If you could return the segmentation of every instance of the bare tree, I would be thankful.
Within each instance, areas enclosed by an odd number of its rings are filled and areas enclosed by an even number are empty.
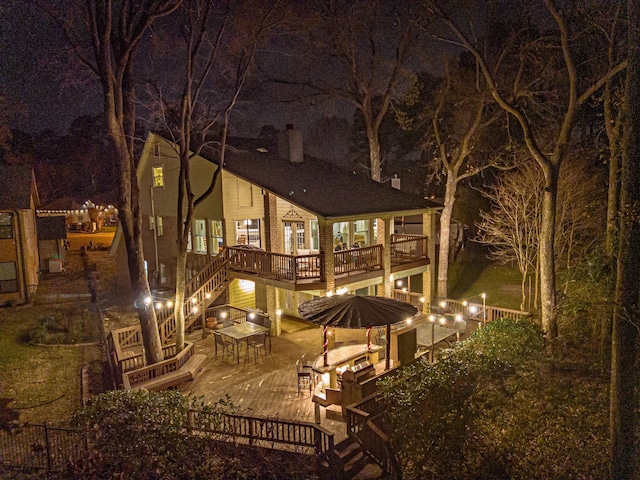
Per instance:
[[[248,1],[238,5],[233,2],[222,2],[214,0],[191,0],[185,3],[186,24],[183,29],[186,48],[184,75],[175,124],[171,125],[171,102],[161,96],[160,120],[172,136],[177,148],[180,165],[177,210],[177,248],[175,317],[176,321],[176,345],[179,350],[184,347],[185,335],[184,299],[186,276],[187,250],[195,208],[212,193],[224,163],[231,114],[250,74],[257,48],[277,21],[275,14],[281,2]],[[218,157],[216,169],[206,190],[198,193],[193,191],[190,170],[191,160],[202,153],[203,148],[214,145]],[[214,138],[213,126],[220,126],[220,136]]]
[[[444,79],[436,89],[435,94],[422,111],[409,114],[397,110],[397,116],[405,129],[424,129],[422,144],[431,173],[430,180],[444,178],[445,188],[443,206],[440,216],[440,239],[438,259],[437,296],[446,299],[448,291],[448,272],[451,243],[451,225],[458,186],[463,182],[490,168],[505,170],[514,167],[516,156],[505,154],[509,149],[509,141],[499,120],[507,118],[504,112],[495,106],[490,94],[474,65],[465,64],[463,60],[452,70],[446,56],[444,62],[445,66]],[[414,103],[415,94],[409,97],[409,103]],[[504,144],[496,140],[503,136]],[[491,141],[487,142],[487,136],[491,136]]]
[[[277,84],[291,87],[287,96],[290,100],[296,100],[320,97],[345,100],[361,114],[364,122],[368,146],[370,177],[377,182],[382,180],[382,163],[380,143],[380,127],[395,97],[399,97],[408,85],[411,75],[406,66],[412,51],[417,45],[414,33],[413,2],[387,2],[380,0],[373,0],[350,2],[335,2],[331,0],[319,0],[312,3],[307,16],[301,19],[300,28],[310,51],[297,57],[297,62],[302,61],[303,69],[298,62],[288,76],[273,78]]]
[[[44,7],[61,24],[72,48],[80,60],[98,78],[102,88],[103,112],[108,137],[117,167],[119,220],[127,252],[129,275],[133,291],[137,299],[136,303],[147,361],[153,363],[163,360],[162,348],[154,309],[148,307],[144,299],[150,297],[150,289],[145,270],[142,239],[142,220],[139,203],[139,187],[137,182],[134,143],[136,136],[136,94],[134,72],[135,60],[144,38],[154,21],[175,11],[180,4],[180,0],[154,0],[114,2],[110,0],[86,1],[84,15],[87,25],[81,25],[73,14],[80,11],[71,11],[66,7],[56,12],[45,3]],[[89,49],[84,48],[88,41]]]
[[[639,322],[640,258],[640,168],[640,2],[636,0],[627,0],[627,12],[629,19],[628,47],[629,53],[629,67],[626,73],[626,91],[624,107],[625,118],[622,151],[622,168],[620,229],[613,323],[610,401],[610,456],[611,462],[610,477],[614,479],[623,478],[638,478],[636,469],[638,454],[637,432],[638,380],[638,356]]]
[[[430,2],[430,8],[445,24],[453,34],[457,43],[471,53],[478,63],[495,101],[515,119],[520,128],[524,144],[541,169],[545,180],[540,243],[540,256],[542,325],[551,340],[557,338],[556,283],[556,270],[554,250],[558,180],[561,164],[567,155],[580,110],[608,81],[626,68],[626,62],[621,62],[608,69],[606,73],[584,86],[576,65],[571,26],[566,17],[566,11],[561,10],[554,0],[544,0],[544,4],[557,30],[549,34],[518,45],[518,57],[522,62],[514,83],[500,84],[496,72],[500,67],[500,63],[489,64],[487,56],[441,7],[439,2]],[[550,104],[549,115],[536,115],[536,110],[540,109],[539,99],[545,97],[556,102]],[[542,73],[527,84],[522,74],[533,67]],[[527,63],[532,59],[545,62],[534,66]],[[555,52],[560,52],[561,58],[556,57]],[[555,121],[550,123],[551,113]],[[558,97],[562,97],[562,102],[558,103]]]
[[[536,268],[538,244],[541,220],[543,180],[535,165],[527,161],[516,170],[503,175],[483,193],[491,202],[491,212],[480,212],[481,221],[477,223],[478,234],[475,240],[489,246],[491,258],[503,264],[515,262],[521,274],[521,310],[525,310],[526,300],[526,281],[530,270]]]

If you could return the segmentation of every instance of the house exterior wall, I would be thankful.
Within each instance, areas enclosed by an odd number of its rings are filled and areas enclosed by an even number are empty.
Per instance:
[[[14,262],[16,271],[17,291],[9,291],[0,293],[0,305],[28,303],[35,292],[39,282],[39,258],[36,225],[35,205],[31,199],[31,209],[7,210],[2,211],[12,215],[12,222],[13,238],[0,239],[0,262]]]

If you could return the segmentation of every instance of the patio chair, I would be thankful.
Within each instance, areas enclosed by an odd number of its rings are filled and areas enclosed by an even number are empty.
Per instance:
[[[215,331],[214,330],[215,346],[215,356],[217,359],[218,351],[219,346],[222,352],[223,362],[224,360],[225,352],[229,351],[232,356],[235,354],[235,343],[232,341],[226,338],[221,334]]]
[[[302,389],[308,387],[310,395],[312,394],[313,383],[312,378],[312,373],[310,369],[304,369],[299,359],[296,362],[297,378],[297,382],[298,396],[300,396]]]
[[[250,355],[249,354],[249,348],[253,349],[254,353],[254,357],[257,364],[258,349],[263,349],[265,359],[266,361],[266,351],[265,347],[266,333],[262,333],[260,334],[256,334],[251,336],[247,338],[247,349],[246,356]]]

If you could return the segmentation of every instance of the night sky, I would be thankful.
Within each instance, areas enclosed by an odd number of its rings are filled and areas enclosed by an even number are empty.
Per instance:
[[[59,134],[66,133],[68,126],[74,118],[86,114],[95,114],[100,112],[100,99],[98,90],[92,92],[79,90],[71,87],[63,88],[60,83],[59,71],[64,60],[64,55],[61,49],[66,44],[57,26],[30,2],[25,0],[4,0],[0,5],[0,92],[13,101],[23,104],[22,114],[10,122],[13,127],[33,133],[50,128]]]

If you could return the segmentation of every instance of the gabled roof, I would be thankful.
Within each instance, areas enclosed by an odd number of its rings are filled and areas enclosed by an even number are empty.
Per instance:
[[[38,202],[37,192],[32,167],[29,165],[14,165],[0,164],[0,209],[18,209],[25,210],[31,208],[31,199],[33,195],[36,206]]]
[[[305,155],[303,163],[292,163],[278,155],[276,143],[267,139],[248,139],[230,138],[225,160],[224,169],[245,180],[259,186],[292,203],[321,217],[334,219],[342,217],[361,216],[370,216],[383,213],[398,215],[441,207],[438,203],[395,189],[388,183],[379,183],[329,162]],[[213,148],[203,151],[202,156],[216,163],[218,152]]]

